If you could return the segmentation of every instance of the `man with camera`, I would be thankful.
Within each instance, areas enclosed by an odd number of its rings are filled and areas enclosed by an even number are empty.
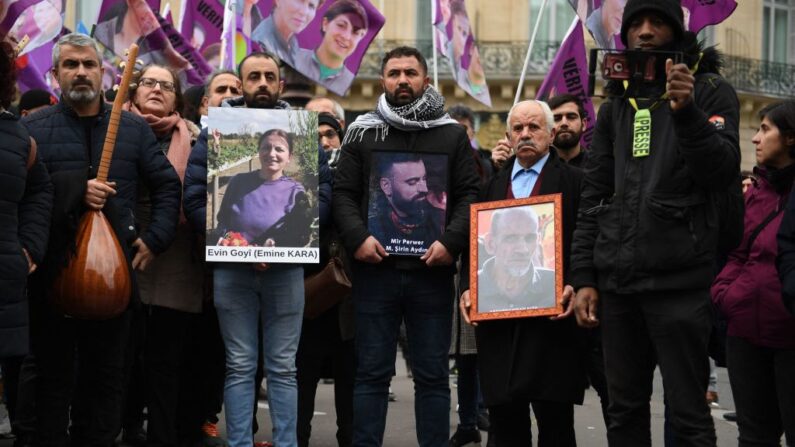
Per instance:
[[[739,105],[735,91],[718,73],[720,58],[713,48],[701,48],[694,34],[684,30],[682,9],[679,0],[628,0],[624,12],[620,37],[629,50],[628,61],[654,56],[652,80],[642,79],[647,72],[645,61],[637,64],[643,71],[628,82],[611,81],[606,89],[611,98],[601,106],[587,163],[577,225],[572,249],[571,282],[577,291],[575,300],[578,323],[585,327],[602,326],[605,365],[610,399],[608,438],[609,446],[650,446],[649,405],[654,367],[659,363],[677,446],[715,446],[715,429],[705,399],[709,369],[707,347],[711,326],[709,287],[713,277],[718,241],[728,214],[720,206],[739,174],[740,153],[738,139]]]

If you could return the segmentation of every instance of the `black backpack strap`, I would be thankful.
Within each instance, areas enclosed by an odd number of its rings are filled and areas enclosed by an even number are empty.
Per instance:
[[[751,246],[755,240],[761,232],[779,213],[783,211],[783,208],[778,207],[773,211],[756,227],[754,229],[749,236],[746,247],[747,251],[750,251]]]

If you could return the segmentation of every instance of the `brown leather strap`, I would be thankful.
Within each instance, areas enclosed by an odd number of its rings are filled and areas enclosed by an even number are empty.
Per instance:
[[[30,138],[30,144],[31,142],[30,148],[29,155],[27,163],[27,170],[30,170],[32,168],[36,161],[37,153],[37,146],[35,141],[31,136]]]

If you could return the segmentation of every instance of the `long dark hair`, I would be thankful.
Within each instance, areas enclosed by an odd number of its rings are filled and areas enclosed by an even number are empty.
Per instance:
[[[16,73],[15,60],[16,58],[13,47],[7,42],[0,42],[0,104],[3,108],[8,109],[16,93]]]

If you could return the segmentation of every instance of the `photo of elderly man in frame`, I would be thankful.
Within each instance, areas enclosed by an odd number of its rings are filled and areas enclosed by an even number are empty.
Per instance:
[[[477,204],[473,206],[473,240],[477,242],[477,249],[471,252],[477,258],[469,264],[477,267],[474,290],[475,296],[473,307],[476,319],[508,318],[541,315],[554,315],[561,312],[558,293],[562,288],[562,261],[560,255],[560,204],[559,196],[538,196],[533,198]]]

